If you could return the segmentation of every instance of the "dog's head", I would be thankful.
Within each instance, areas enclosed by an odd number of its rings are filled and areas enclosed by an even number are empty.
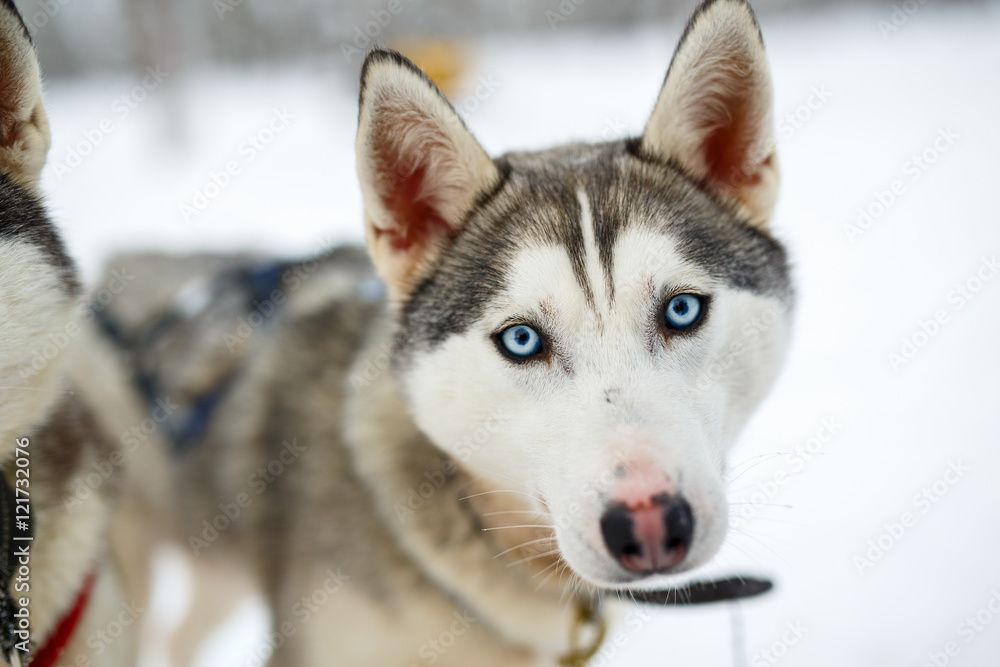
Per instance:
[[[13,438],[24,437],[45,415],[58,395],[63,352],[72,335],[71,316],[78,288],[74,268],[53,226],[48,221],[38,193],[38,182],[50,141],[48,125],[41,98],[39,66],[26,28],[10,0],[0,0],[0,452],[13,451]]]
[[[643,136],[630,140],[489,158],[442,95],[416,67],[395,52],[373,51],[363,67],[358,155],[369,249],[396,308],[400,351],[396,368],[416,422],[432,441],[473,475],[514,492],[554,529],[560,554],[583,579],[600,586],[631,587],[655,574],[680,572],[708,561],[726,536],[725,455],[742,425],[775,378],[785,353],[791,292],[785,253],[765,229],[775,201],[778,176],[772,133],[771,82],[758,27],[750,7],[738,0],[707,1],[695,14],[681,40]]]

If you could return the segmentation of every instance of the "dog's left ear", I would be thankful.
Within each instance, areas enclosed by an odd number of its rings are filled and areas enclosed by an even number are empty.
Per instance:
[[[34,49],[25,25],[11,1],[0,0],[0,169],[29,189],[36,190],[50,142],[49,128],[46,114],[42,103],[40,73]]]
[[[362,72],[359,126],[357,141],[357,167],[364,203],[367,242],[375,265],[396,301],[405,299],[433,267],[465,223],[478,198],[499,182],[499,172],[443,95],[415,65],[396,52],[376,49],[367,56]]]
[[[659,97],[641,140],[643,150],[675,163],[714,192],[734,204],[753,224],[764,227],[771,215],[776,199],[779,179],[773,130],[771,77],[758,24],[751,8],[744,0],[707,0],[695,11],[676,50]]]

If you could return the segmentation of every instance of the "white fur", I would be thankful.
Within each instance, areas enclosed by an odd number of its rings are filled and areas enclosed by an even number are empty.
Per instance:
[[[593,293],[596,307],[601,315],[608,314],[608,304],[607,284],[600,258],[596,240],[596,232],[593,221],[590,201],[583,189],[577,191],[577,198],[581,208],[580,226],[584,243],[584,263],[590,287]]]
[[[15,241],[0,242],[0,450],[4,461],[13,456],[17,440],[28,437],[42,425],[67,386],[64,374],[67,358],[80,354],[79,326],[73,318],[74,298],[69,295],[44,253],[33,246]],[[30,601],[32,628],[36,638],[47,637],[77,594],[86,575],[99,563],[104,551],[110,514],[104,498],[96,492],[78,502],[70,516],[66,512],[64,493],[44,483],[53,473],[46,469],[47,461],[29,453],[32,487],[32,510],[36,531],[31,564],[33,574]],[[81,477],[94,471],[88,465],[69,481],[67,488],[76,489]],[[115,586],[114,577],[102,571],[101,590]],[[30,364],[37,353],[43,362],[33,369]],[[103,617],[101,611],[87,615],[96,622]],[[85,644],[77,637],[77,649],[82,651]],[[90,605],[96,610],[100,603]]]
[[[670,237],[638,227],[621,235],[614,246],[614,302],[600,290],[596,308],[590,307],[574,276],[566,249],[554,246],[525,249],[514,259],[511,286],[492,303],[485,318],[432,352],[419,355],[404,382],[418,424],[443,449],[459,459],[474,474],[536,498],[535,509],[551,513],[563,558],[587,581],[605,586],[634,585],[635,577],[619,567],[604,546],[599,524],[616,465],[653,466],[673,480],[692,506],[696,521],[695,540],[680,572],[710,560],[725,537],[728,512],[722,483],[725,455],[756,400],[769,387],[780,365],[788,325],[777,301],[729,289],[680,257]],[[525,319],[550,333],[561,349],[558,355],[573,367],[568,373],[560,362],[513,365],[498,352],[490,337],[512,318]],[[664,287],[712,295],[709,316],[695,335],[672,337],[667,344],[653,325]],[[509,417],[470,458],[466,440],[497,410]],[[783,316],[752,338],[744,333],[742,325],[770,309],[780,308]],[[727,372],[705,381],[706,369],[730,351],[735,340],[743,344]],[[592,285],[604,283],[603,268],[590,269]],[[584,205],[584,228],[591,224]]]
[[[42,251],[26,243],[14,241],[0,241],[0,462],[13,452],[15,438],[23,437],[34,427],[43,421],[56,400],[63,385],[62,373],[66,352],[49,338],[51,334],[59,341],[70,342],[69,326],[74,299],[69,295]],[[34,370],[31,364],[36,353],[41,356]]]
[[[48,637],[79,592],[86,576],[96,567],[101,566],[100,577],[116,580],[101,564],[105,556],[111,512],[104,498],[96,493],[76,504],[71,515],[67,514],[64,505],[65,497],[45,497],[42,490],[36,490],[33,504],[36,532],[32,550],[31,571],[37,575],[32,578],[30,605],[33,632],[36,638]],[[88,467],[72,480],[70,488],[78,488],[86,474],[94,470]],[[92,604],[93,616],[103,618],[107,609]],[[111,610],[118,606],[118,601],[111,601]]]

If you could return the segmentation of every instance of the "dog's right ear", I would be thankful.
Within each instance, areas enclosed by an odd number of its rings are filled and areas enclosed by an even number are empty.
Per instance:
[[[677,48],[657,102],[641,141],[643,150],[676,163],[710,190],[735,205],[754,225],[765,227],[776,201],[779,177],[773,132],[771,77],[758,24],[747,0],[704,0],[691,19]]]
[[[26,27],[11,0],[0,0],[0,169],[25,187],[35,191],[50,143],[49,125],[42,102],[40,72],[35,52]]]
[[[377,49],[369,54],[362,69],[359,126],[356,148],[358,173],[364,202],[367,241],[375,266],[397,302],[406,298],[432,268],[465,223],[478,198],[496,186],[500,172],[443,95],[417,67],[397,52]]]

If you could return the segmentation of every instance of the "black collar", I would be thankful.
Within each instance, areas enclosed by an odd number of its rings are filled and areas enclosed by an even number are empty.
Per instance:
[[[750,577],[735,576],[722,579],[694,582],[679,587],[648,591],[632,591],[622,599],[632,599],[637,602],[661,605],[691,605],[735,600],[758,596],[769,591],[774,586],[770,580]]]

